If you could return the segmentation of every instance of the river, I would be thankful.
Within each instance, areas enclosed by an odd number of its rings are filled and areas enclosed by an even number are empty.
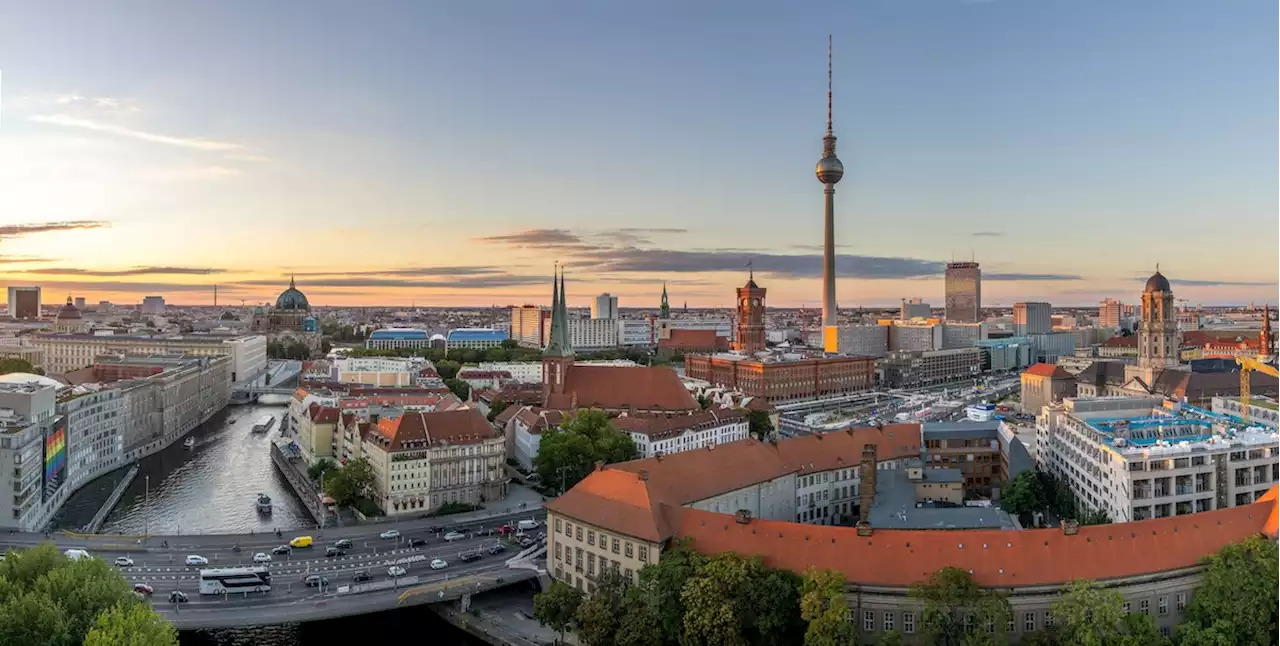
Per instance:
[[[141,461],[138,475],[104,523],[102,533],[138,534],[148,530],[153,534],[266,532],[297,529],[314,523],[270,458],[269,442],[279,434],[280,420],[287,412],[286,397],[266,395],[257,404],[227,407],[189,435],[197,441],[189,451],[180,442]],[[346,646],[370,636],[403,634],[428,637],[435,646],[469,646],[480,644],[427,609],[419,607],[312,623],[181,633],[181,646],[320,646],[331,644]],[[88,524],[128,469],[124,468],[96,479],[75,493],[54,518],[54,527],[76,530]],[[255,509],[256,495],[265,491],[273,500],[273,514],[263,517]],[[278,419],[267,434],[254,434],[250,431],[256,419],[270,414]]]

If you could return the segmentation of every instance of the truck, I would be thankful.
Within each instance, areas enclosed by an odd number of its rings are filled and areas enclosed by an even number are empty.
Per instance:
[[[517,526],[519,530],[523,531],[535,529],[540,525],[536,520],[531,519],[527,519],[518,521]]]

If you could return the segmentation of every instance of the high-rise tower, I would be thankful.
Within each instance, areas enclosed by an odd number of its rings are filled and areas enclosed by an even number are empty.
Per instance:
[[[567,301],[563,271],[558,270],[558,279],[553,276],[553,298],[551,318],[551,327],[548,344],[543,352],[543,391],[544,399],[551,394],[562,394],[564,390],[569,371],[575,360],[575,356],[568,330]]]
[[[835,185],[842,178],[844,170],[842,164],[836,155],[836,137],[833,132],[832,103],[832,41],[829,35],[828,52],[828,113],[826,134],[823,139],[823,156],[816,165],[816,176],[824,186],[825,205],[824,218],[823,287],[822,322],[824,351],[834,353],[838,351],[838,332],[835,277],[834,206]]]

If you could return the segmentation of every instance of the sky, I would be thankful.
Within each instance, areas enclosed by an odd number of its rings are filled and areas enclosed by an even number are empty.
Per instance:
[[[915,296],[942,305],[944,262],[975,259],[983,266],[983,305],[1006,306],[1023,299],[1084,306],[1109,296],[1133,303],[1156,264],[1189,303],[1278,302],[1280,264],[1277,141],[1277,3],[1273,0],[862,0],[797,4],[738,0],[618,2],[255,0],[84,3],[0,0],[0,285],[39,284],[48,304],[72,295],[129,304],[156,293],[177,304],[219,304],[272,301],[293,276],[314,305],[479,305],[548,302],[554,262],[566,266],[571,307],[607,290],[625,307],[656,307],[664,281],[676,306],[729,307],[751,264],[773,307],[821,306],[822,187],[813,175],[825,132],[828,34],[834,41],[834,123],[846,176],[836,187],[837,297],[841,307],[890,305]]]

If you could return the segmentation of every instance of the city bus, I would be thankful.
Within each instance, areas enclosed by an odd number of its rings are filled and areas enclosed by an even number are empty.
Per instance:
[[[266,567],[255,567],[217,568],[200,570],[199,587],[199,593],[207,595],[229,593],[258,592],[270,592],[271,575]]]

